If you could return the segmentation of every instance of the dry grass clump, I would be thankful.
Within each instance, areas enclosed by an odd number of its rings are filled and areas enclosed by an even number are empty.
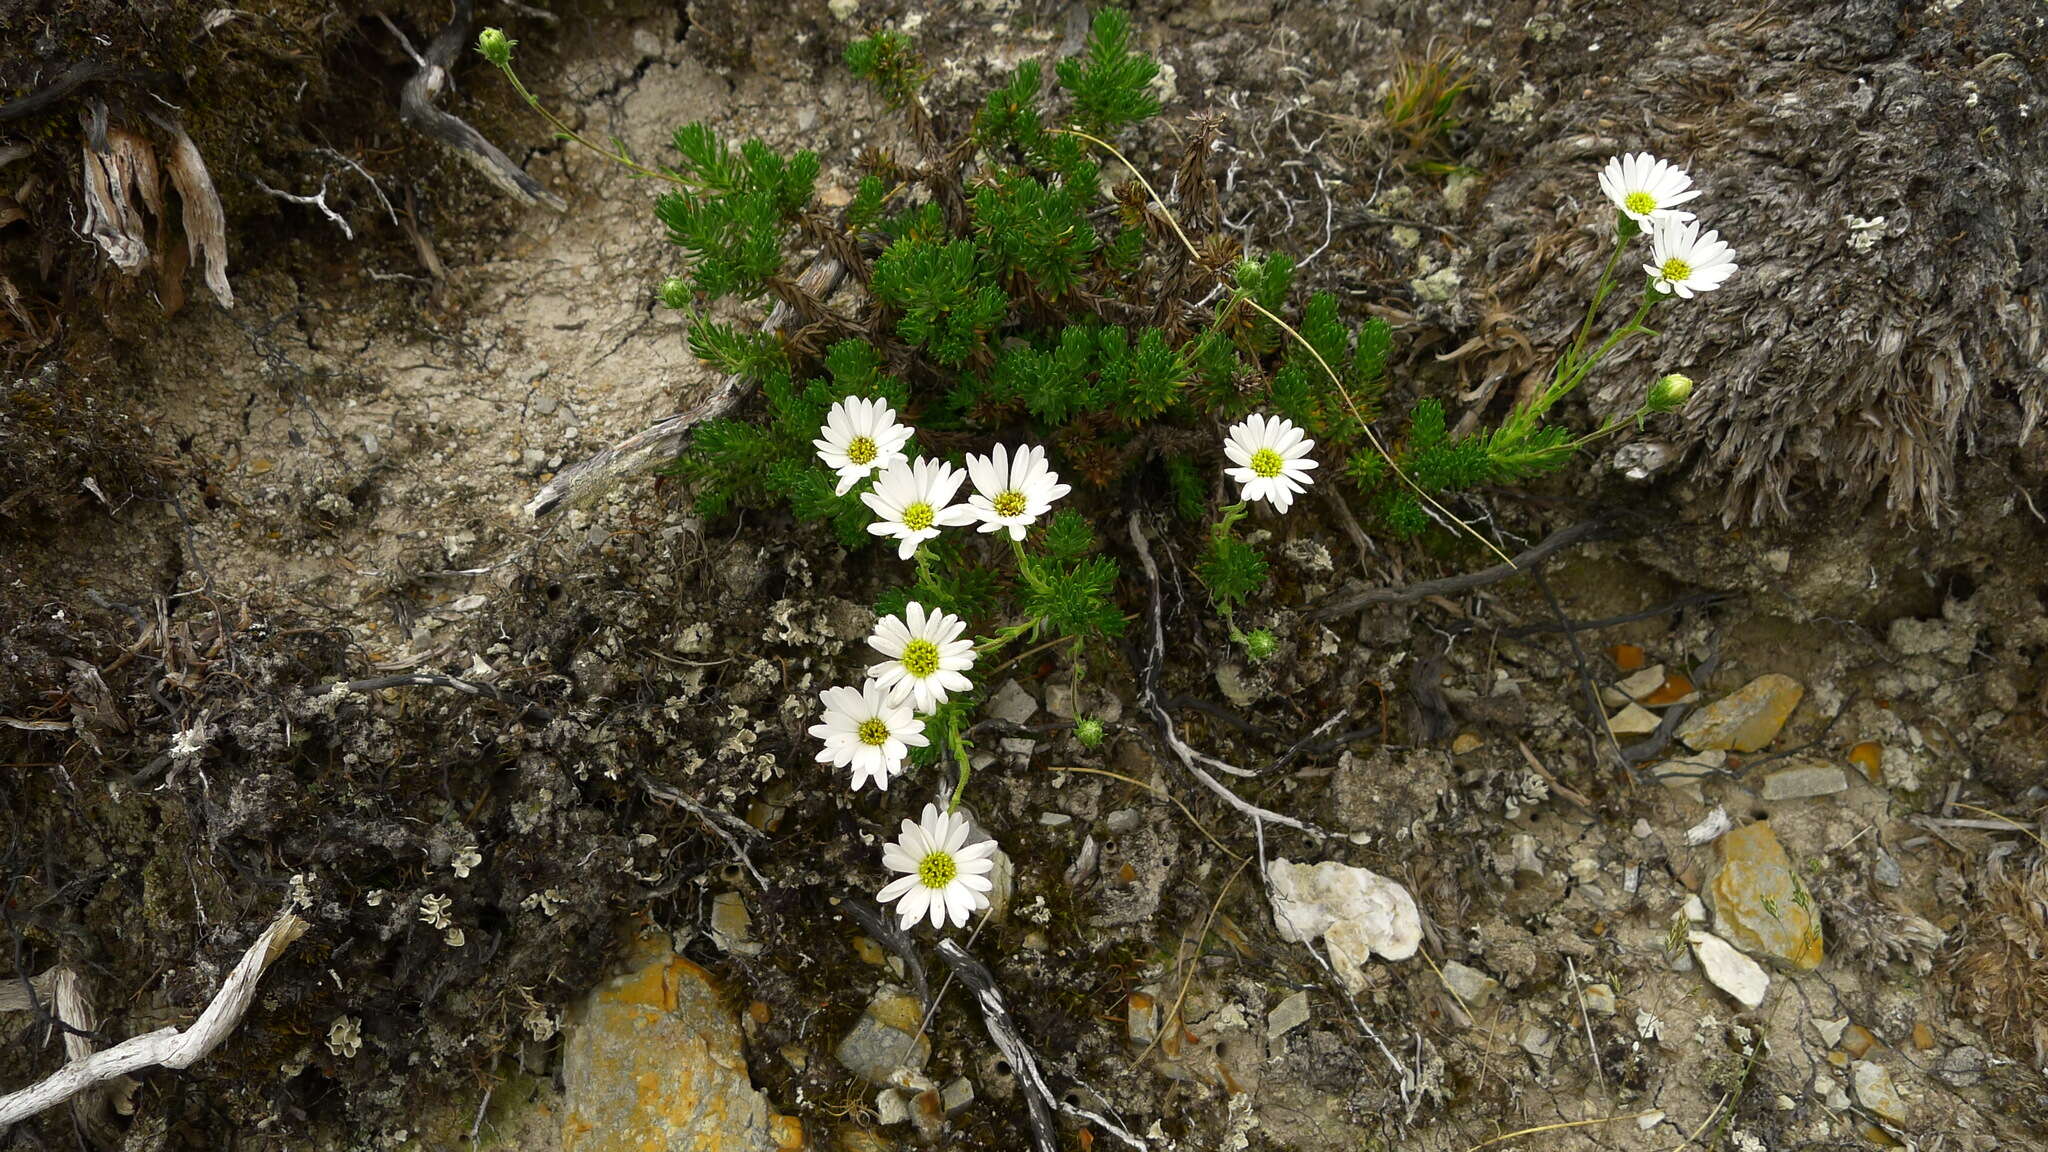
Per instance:
[[[1987,878],[1981,900],[1964,933],[1956,970],[1957,1006],[1988,1031],[2007,1053],[2037,1066],[2048,1059],[2048,869],[2038,865],[2022,873],[2007,872]],[[2023,1051],[2031,1044],[2031,1056]]]

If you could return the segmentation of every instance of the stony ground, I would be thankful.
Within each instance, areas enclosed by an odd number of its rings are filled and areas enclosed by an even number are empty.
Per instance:
[[[852,669],[891,564],[760,513],[704,521],[672,485],[641,481],[539,526],[519,506],[556,469],[676,408],[707,383],[648,288],[674,267],[638,185],[480,97],[476,117],[570,204],[559,216],[450,193],[467,215],[417,242],[395,230],[352,245],[315,218],[237,275],[235,312],[196,309],[123,349],[100,378],[169,478],[154,497],[79,502],[8,544],[8,778],[7,915],[17,968],[81,972],[109,1041],[193,1018],[234,960],[282,908],[310,921],[226,1046],[187,1072],[148,1072],[108,1140],[135,1148],[1025,1148],[1028,1076],[924,933],[906,944],[863,926],[850,907],[881,882],[875,846],[920,794],[848,797],[808,764],[809,701]],[[1006,846],[1002,905],[960,943],[989,967],[1060,1105],[1060,1148],[2048,1148],[2048,931],[2044,538],[2039,435],[1957,471],[1942,534],[1804,493],[1789,526],[1729,531],[1710,479],[1598,474],[1547,490],[1488,494],[1485,510],[1509,550],[1595,517],[1608,531],[1511,580],[1316,619],[1312,607],[1342,593],[1484,568],[1478,549],[1355,539],[1322,503],[1257,526],[1275,534],[1277,660],[1248,668],[1182,587],[1193,540],[1163,516],[1138,519],[1163,566],[1169,708],[1194,746],[1253,773],[1227,786],[1318,831],[1254,824],[1187,774],[1139,707],[1144,632],[1089,661],[1079,707],[1113,721],[1099,750],[1067,736],[1077,690],[1064,657],[1041,653],[1002,670],[974,813]],[[1466,241],[1519,181],[1413,178],[1345,150],[1341,117],[1365,115],[1400,43],[1341,13],[1220,2],[1145,12],[1177,103],[1232,116],[1230,216],[1256,246],[1318,252],[1308,276],[1396,319],[1421,386],[1467,387],[1475,409],[1542,359],[1568,322],[1540,292],[1583,262],[1575,248],[1541,268],[1511,324],[1483,290],[1490,260]],[[835,59],[863,21],[898,19],[927,39],[939,104],[970,102],[995,70],[1073,39],[1072,14],[995,2],[927,18],[845,4],[772,26],[742,6],[632,9],[584,26],[534,30],[547,97],[650,156],[689,118],[823,155],[826,187],[844,192],[853,153],[898,131]],[[1510,82],[1510,57],[1481,54],[1494,85],[1462,146],[1487,156],[1542,130],[1564,89]],[[1388,14],[1404,33],[1484,36],[1516,19],[1563,57],[1594,50],[1550,14]],[[61,1047],[28,1015],[6,1015],[0,1089],[56,1069]],[[428,672],[515,695],[329,686]],[[0,1137],[24,1148],[70,1142],[73,1117],[58,1110]],[[1152,609],[1132,548],[1119,540],[1131,613]],[[1591,174],[1568,148],[1530,165],[1554,181]]]

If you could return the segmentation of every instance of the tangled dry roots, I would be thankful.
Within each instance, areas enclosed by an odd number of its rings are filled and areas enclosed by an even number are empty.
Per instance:
[[[2019,110],[2042,105],[2044,82],[2022,62],[2040,58],[2047,36],[2019,4],[1989,0],[1933,15],[1897,0],[1835,4],[1807,1],[1762,12],[1683,5],[1626,6],[1595,27],[1517,45],[1530,73],[1594,75],[1569,59],[1601,41],[1655,46],[1607,56],[1614,82],[1567,86],[1525,126],[1484,134],[1503,174],[1482,213],[1511,220],[1477,246],[1493,269],[1504,271],[1525,315],[1562,325],[1570,294],[1546,268],[1554,258],[1576,284],[1591,281],[1606,253],[1585,227],[1564,239],[1529,213],[1589,224],[1604,208],[1559,179],[1559,164],[1510,164],[1516,151],[1593,164],[1610,152],[1648,147],[1683,161],[1706,189],[1701,218],[1736,243],[1743,271],[1728,289],[1687,306],[1682,323],[1667,305],[1658,362],[1609,373],[1608,407],[1631,410],[1655,368],[1683,369],[1702,381],[1679,437],[1702,479],[1722,481],[1725,522],[1782,520],[1799,490],[1831,489],[1854,500],[1877,496],[1899,517],[1936,525],[1951,511],[1958,458],[2032,433],[2045,403],[2035,382],[2048,367],[2040,245],[2048,198],[2025,174],[2048,164],[2048,140]]]
[[[2008,873],[1988,880],[1966,936],[1957,970],[1957,1005],[1990,1032],[2008,1054],[2038,1067],[2048,1059],[2048,868],[2037,866],[2022,875]]]

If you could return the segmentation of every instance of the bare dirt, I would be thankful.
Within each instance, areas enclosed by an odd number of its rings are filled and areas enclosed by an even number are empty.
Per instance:
[[[1254,247],[1313,253],[1305,278],[1396,320],[1409,378],[1496,409],[1562,339],[1590,260],[1591,165],[1613,148],[1685,143],[1702,172],[1756,147],[1762,85],[1975,82],[1950,112],[1985,144],[1987,216],[1954,284],[2003,266],[1998,298],[1926,302],[1974,381],[1947,465],[1872,487],[1818,433],[1786,447],[1753,414],[1782,393],[1809,398],[1808,427],[1842,423],[1860,344],[1757,346],[1766,327],[1811,334],[1814,302],[1774,293],[1829,209],[1776,210],[1850,160],[1756,161],[1739,217],[1760,285],[1670,327],[1704,384],[1677,446],[1761,438],[1754,467],[1709,447],[1642,483],[1607,473],[1479,503],[1510,547],[1600,514],[1616,533],[1486,589],[1313,621],[1306,609],[1341,591],[1483,568],[1484,552],[1443,542],[1355,541],[1320,503],[1258,526],[1275,533],[1274,663],[1247,669],[1197,600],[1169,602],[1174,710],[1191,743],[1259,775],[1228,782],[1248,799],[1340,833],[1327,843],[1247,822],[1180,771],[1135,703],[1143,635],[1090,659],[1085,693],[1122,717],[1095,751],[1052,729],[1003,754],[975,808],[1016,866],[1010,906],[973,936],[1059,1090],[1162,1148],[2048,1148],[2042,835],[2048,522],[2035,508],[2048,461],[2019,366],[2039,260],[2014,239],[2041,208],[1997,173],[2039,170],[2041,33],[2011,4],[1725,16],[1683,5],[1453,11],[1216,1],[1142,9],[1145,43],[1171,67],[1169,114],[1226,113],[1226,213]],[[561,1023],[647,926],[713,973],[743,1023],[752,1082],[820,1148],[1023,1148],[1021,1091],[956,984],[930,1014],[933,1080],[967,1076],[978,1094],[936,1137],[879,1123],[876,1094],[833,1055],[892,971],[835,903],[879,884],[875,845],[920,793],[848,796],[809,762],[811,701],[852,666],[893,562],[759,512],[705,521],[671,482],[640,481],[538,526],[519,507],[557,469],[681,406],[709,381],[651,289],[677,262],[652,221],[648,186],[553,141],[465,65],[470,114],[569,207],[515,212],[455,179],[421,249],[395,226],[355,244],[310,212],[237,261],[235,311],[196,306],[162,326],[124,329],[87,378],[103,407],[75,423],[123,444],[121,482],[92,456],[51,464],[105,479],[6,523],[2,716],[66,727],[0,730],[12,967],[83,972],[110,1040],[189,1019],[281,906],[312,921],[227,1047],[185,1073],[144,1073],[125,1147],[559,1148]],[[1075,12],[990,0],[930,15],[865,3],[848,23],[819,6],[641,5],[530,29],[544,98],[649,157],[687,119],[822,155],[827,195],[850,188],[852,155],[901,131],[836,61],[846,38],[876,21],[908,27],[934,61],[933,104],[957,114],[1016,59],[1075,41]],[[1683,946],[1687,896],[1711,895],[1722,848],[1686,837],[1715,809],[1782,842],[1827,942],[1817,969],[1777,967],[1756,1011],[1714,989]],[[1781,735],[1685,789],[1658,781],[1670,734],[1618,749],[1588,725],[1586,697],[1628,674],[1626,645],[1694,681],[1702,707],[1771,672],[1806,689]],[[1426,917],[1422,955],[1374,965],[1354,997],[1277,931],[1250,855],[1364,865],[1407,886]],[[1403,47],[1460,39],[1486,82],[1452,143],[1479,178],[1415,176],[1349,136]],[[1634,104],[1698,45],[1785,60],[1789,80],[1715,73],[1691,128]],[[0,1091],[56,1069],[61,1050],[29,1016],[1,1016]],[[1842,793],[1767,801],[1763,776],[1804,761],[1848,769]],[[533,706],[428,686],[336,693],[326,685],[419,672],[464,678]],[[1055,724],[1070,668],[1050,655],[1007,669]],[[668,789],[763,829],[743,861]],[[71,1117],[57,1110],[0,1135],[9,1148],[69,1143]],[[1909,340],[1891,370],[1915,422],[1928,353]],[[1620,42],[1648,46],[1617,97],[1596,79]],[[1908,189],[1897,261],[1933,260]],[[1500,981],[1486,1004],[1451,991],[1453,961]],[[1161,562],[1183,571],[1194,542],[1160,517]],[[1790,525],[1725,529],[1783,491]],[[425,898],[445,896],[458,939],[420,919]],[[1302,991],[1308,1018],[1276,1034],[1267,1019]],[[742,938],[713,913],[731,893],[751,915]],[[1140,164],[1173,154],[1171,126],[1140,142]],[[359,1052],[327,1042],[341,1017],[360,1021]],[[1941,515],[1938,529],[1886,517],[1884,504]],[[1062,1148],[1114,1142],[1065,1121]],[[1123,546],[1129,612],[1149,603]],[[1884,1106],[1865,1064],[1883,1069],[1903,1107]],[[1832,232],[1826,260],[1865,257]]]

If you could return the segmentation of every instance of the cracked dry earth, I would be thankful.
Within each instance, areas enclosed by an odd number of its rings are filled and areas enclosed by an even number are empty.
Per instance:
[[[30,919],[30,945],[91,968],[107,1027],[125,1035],[196,1012],[228,959],[291,892],[314,930],[273,969],[240,1035],[191,1072],[147,1076],[128,1147],[1024,1149],[1029,1082],[922,939],[904,960],[839,905],[878,880],[873,848],[915,796],[848,798],[812,770],[800,734],[816,692],[854,664],[888,565],[762,513],[707,524],[670,485],[638,481],[537,528],[519,510],[547,474],[672,410],[707,381],[649,288],[673,268],[640,185],[584,155],[547,147],[526,161],[571,207],[514,216],[505,234],[444,236],[440,284],[391,253],[351,254],[309,230],[321,260],[257,264],[237,282],[238,310],[188,314],[150,343],[129,394],[187,471],[177,507],[129,506],[46,542],[51,612],[162,601],[162,647],[218,621],[256,695],[217,703],[174,676],[103,702],[129,729],[98,736],[126,762],[27,779],[66,798],[21,824],[70,875],[38,875],[40,907],[78,907],[76,931]],[[1273,520],[1279,659],[1245,668],[1195,603],[1170,605],[1172,704],[1190,742],[1261,775],[1229,782],[1260,803],[1335,832],[1327,841],[1243,820],[1166,759],[1136,701],[1143,638],[1093,663],[1078,709],[1112,720],[1113,740],[1089,751],[1056,730],[1078,710],[1064,661],[1021,662],[992,691],[988,717],[1006,724],[973,801],[1009,858],[1000,904],[966,945],[991,967],[1057,1096],[1062,1149],[1976,1149],[2048,1147],[2048,880],[2042,879],[2044,538],[2003,477],[1965,473],[1963,531],[1924,539],[1845,515],[1774,533],[1722,531],[1714,492],[1581,486],[1564,503],[1645,506],[1650,522],[1486,590],[1315,621],[1302,608],[1345,587],[1429,574],[1431,558],[1362,556],[1333,522]],[[748,67],[715,67],[697,29],[666,9],[568,34],[546,94],[650,157],[686,119],[821,153],[828,199],[852,186],[844,160],[887,130],[885,111],[830,62],[847,30],[826,16],[755,34]],[[956,84],[1067,35],[1014,12],[952,37]],[[335,697],[320,684],[416,671],[462,676],[539,699],[553,720],[423,687]],[[8,1016],[7,1088],[57,1065],[39,1032]],[[1275,877],[1314,865],[1371,870],[1353,895],[1261,882],[1261,854]],[[741,859],[666,793],[742,817],[762,835]],[[1270,92],[1187,83],[1181,98],[1279,116]],[[1202,71],[1172,22],[1152,21],[1149,43],[1186,78]],[[106,945],[132,900],[158,944]],[[47,1117],[0,1140],[51,1147],[67,1123]],[[340,638],[308,657],[267,659],[303,632]],[[1189,543],[1154,525],[1163,564],[1184,564]],[[1314,248],[1309,221],[1270,240]]]

